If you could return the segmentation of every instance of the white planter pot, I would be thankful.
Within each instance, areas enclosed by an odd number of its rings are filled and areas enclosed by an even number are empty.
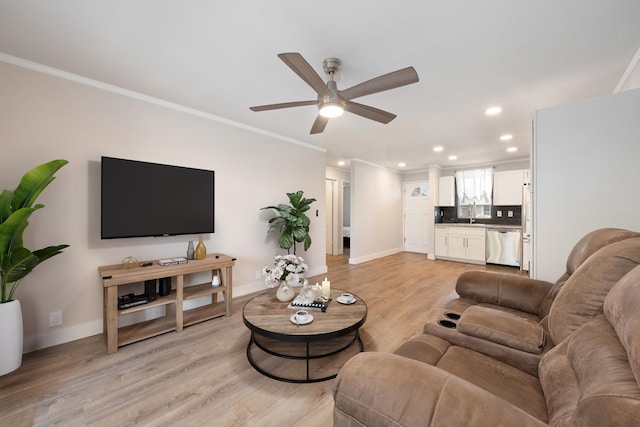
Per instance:
[[[12,372],[21,366],[23,347],[23,322],[20,301],[14,300],[9,302],[0,304],[0,376]]]

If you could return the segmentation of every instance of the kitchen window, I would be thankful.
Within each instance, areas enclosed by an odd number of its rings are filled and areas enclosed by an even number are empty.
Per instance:
[[[456,186],[458,213],[458,218],[491,218],[493,178],[493,172],[492,168],[461,171],[456,172]]]

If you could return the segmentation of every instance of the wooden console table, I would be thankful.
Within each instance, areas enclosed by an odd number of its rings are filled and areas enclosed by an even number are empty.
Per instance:
[[[115,353],[119,347],[171,331],[182,331],[183,327],[224,315],[231,316],[232,284],[232,269],[236,259],[222,254],[210,254],[203,260],[190,260],[185,264],[161,266],[156,259],[150,266],[126,268],[121,264],[105,266],[100,266],[98,270],[103,282],[104,292],[104,329],[108,353]],[[171,277],[175,287],[167,296],[159,296],[149,303],[121,310],[118,309],[118,286],[167,277]],[[149,309],[165,305],[167,312],[164,317],[150,320],[119,328],[118,323],[119,316]],[[215,288],[211,286],[211,280],[202,284],[184,287],[184,275],[210,271],[212,276],[218,274],[221,284]],[[185,300],[200,297],[211,294],[213,303],[184,312],[183,305]],[[218,292],[223,294],[224,302],[218,302]]]

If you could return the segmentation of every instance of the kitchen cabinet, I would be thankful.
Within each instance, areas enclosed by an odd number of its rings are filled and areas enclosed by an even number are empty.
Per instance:
[[[494,173],[493,204],[495,206],[517,206],[522,205],[523,201],[522,193],[525,176],[525,170],[514,170],[512,171],[503,171]]]
[[[435,233],[435,252],[436,258],[456,260],[461,261],[480,264],[485,264],[486,251],[486,229],[482,227],[456,226],[437,226]]]
[[[455,206],[455,177],[451,176],[439,177],[438,206],[445,207],[451,207]]]
[[[435,255],[437,258],[444,257],[448,256],[448,227],[436,226],[435,229]]]

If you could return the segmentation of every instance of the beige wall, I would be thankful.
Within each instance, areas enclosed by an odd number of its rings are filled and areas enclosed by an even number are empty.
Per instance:
[[[536,111],[534,115],[535,138],[532,143],[533,239],[532,278],[554,281],[565,271],[567,256],[577,241],[587,233],[598,228],[611,227],[640,230],[638,215],[640,211],[640,202],[636,196],[636,184],[640,179],[637,160],[640,156],[640,89],[635,89]]]
[[[217,121],[215,117],[201,117],[35,71],[0,62],[0,124],[3,152],[0,158],[0,187],[14,189],[20,177],[31,167],[55,158],[65,158],[71,163],[58,172],[57,178],[38,200],[47,206],[34,214],[25,235],[25,246],[34,249],[53,244],[66,243],[72,245],[63,254],[41,265],[23,281],[16,295],[23,307],[25,339],[25,352],[99,333],[102,329],[102,288],[97,266],[118,263],[128,255],[144,260],[186,255],[187,241],[198,236],[121,239],[102,241],[100,237],[100,159],[102,155],[216,170],[216,204],[215,233],[204,237],[209,252],[223,252],[238,258],[233,278],[235,295],[264,288],[263,280],[256,277],[256,271],[271,263],[275,254],[281,252],[266,234],[269,212],[259,210],[263,206],[287,202],[285,193],[302,189],[307,197],[315,197],[318,201],[312,205],[311,230],[313,245],[304,256],[313,274],[326,273],[324,223],[325,219],[324,182],[326,155],[324,151]],[[63,311],[63,326],[49,327],[49,312]],[[133,187],[130,191],[145,191]]]
[[[391,170],[360,160],[351,160],[351,189],[352,195],[351,220],[351,236],[350,263],[355,264],[399,252],[403,250],[402,185],[402,175]]]

